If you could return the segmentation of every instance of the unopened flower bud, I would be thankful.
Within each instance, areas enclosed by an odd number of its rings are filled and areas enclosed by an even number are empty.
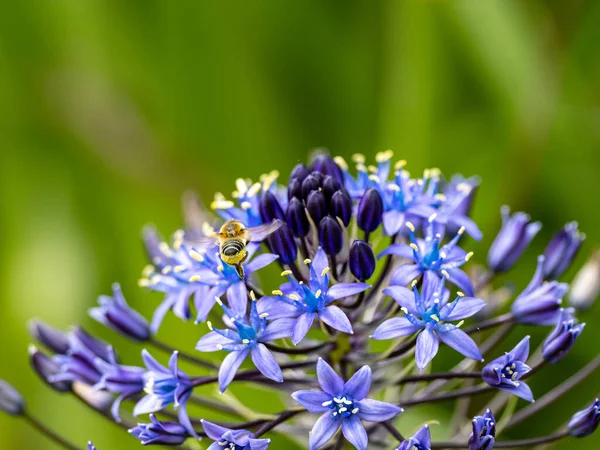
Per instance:
[[[376,263],[373,251],[369,244],[361,240],[356,240],[351,244],[348,262],[351,273],[360,281],[364,281],[371,277],[375,269]]]
[[[306,203],[306,207],[314,223],[320,223],[321,219],[327,215],[328,213],[326,200],[324,194],[320,191],[312,191],[308,196]]]
[[[301,192],[302,198],[306,199],[310,192],[317,190],[321,187],[320,184],[320,180],[316,177],[311,174],[303,180],[301,187]]]
[[[330,256],[335,256],[340,252],[343,246],[343,232],[337,220],[330,216],[326,216],[321,221],[319,225],[319,241],[326,254]]]
[[[301,238],[307,235],[310,229],[310,224],[306,212],[306,210],[301,200],[295,197],[292,197],[289,202],[286,213],[286,220],[289,228],[294,236]]]
[[[333,176],[327,175],[324,179],[322,185],[322,189],[327,201],[330,202],[334,194],[338,191],[342,189],[342,187]]]
[[[295,262],[297,255],[297,246],[291,231],[285,223],[279,229],[275,231],[267,238],[269,247],[273,253],[279,256],[279,261],[283,264],[292,264]]]
[[[568,429],[571,436],[582,438],[592,434],[596,429],[600,423],[600,402],[597,397],[590,407],[578,412],[574,415],[572,417],[568,424]]]
[[[318,155],[313,161],[311,167],[313,171],[317,171],[325,175],[329,175],[333,177],[341,184],[343,183],[343,173],[341,169],[334,160],[330,156],[326,155]]]
[[[288,200],[290,200],[295,197],[300,198],[302,195],[302,188],[301,190],[302,183],[299,179],[293,178],[295,179],[291,179],[288,185],[287,196],[288,194]]]
[[[493,448],[495,441],[496,421],[490,409],[487,409],[486,413],[482,416],[475,416],[472,422],[472,432],[468,441],[469,450],[490,450]]]
[[[259,209],[261,220],[265,223],[269,223],[276,219],[285,220],[285,216],[284,212],[275,195],[269,191],[263,192],[263,193],[259,202]]]
[[[555,235],[546,248],[544,252],[546,259],[544,265],[544,275],[546,279],[555,279],[559,277],[568,269],[578,252],[585,237],[585,235],[579,232],[577,222],[571,222],[566,225]]]
[[[289,178],[291,183],[291,179],[295,179],[301,182],[311,173],[310,169],[309,169],[303,164],[297,164],[292,170]]]
[[[562,310],[560,319],[555,328],[550,334],[544,342],[542,354],[544,359],[551,363],[555,363],[565,357],[572,347],[584,328],[585,324],[579,324],[576,318],[572,316],[573,308]]]
[[[51,381],[51,378],[60,372],[60,366],[57,362],[40,351],[34,346],[30,346],[29,351],[29,357],[31,366],[41,379],[50,387],[60,392],[69,392],[72,388],[72,383],[69,381]]]
[[[365,192],[358,206],[357,223],[360,229],[368,233],[375,231],[381,223],[384,208],[382,199],[378,191],[372,188],[368,188]]]
[[[17,416],[22,415],[25,409],[25,403],[21,394],[10,384],[7,381],[0,379],[0,410],[1,410],[10,415]]]
[[[129,433],[139,440],[144,445],[178,445],[182,443],[188,438],[189,434],[183,426],[176,422],[162,422],[157,419],[154,414],[150,414],[151,424],[141,424],[129,430]]]
[[[37,341],[49,349],[58,354],[66,354],[70,347],[68,334],[50,326],[44,322],[35,319],[30,321],[28,326],[30,335]]]
[[[345,226],[348,226],[352,217],[352,201],[348,194],[344,191],[341,190],[334,193],[331,200],[331,211],[333,215],[340,218]]]
[[[579,271],[572,282],[569,297],[570,304],[578,310],[585,310],[591,307],[596,300],[600,295],[600,250],[597,250]]]

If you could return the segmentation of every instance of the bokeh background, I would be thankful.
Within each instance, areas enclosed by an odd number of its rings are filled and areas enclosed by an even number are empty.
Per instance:
[[[600,242],[600,216],[597,212],[600,164],[600,2],[576,0],[512,1],[282,1],[226,2],[182,1],[36,1],[6,2],[0,7],[0,237],[0,373],[26,394],[31,410],[83,446],[91,438],[101,450],[138,448],[135,441],[71,399],[49,391],[28,369],[26,321],[37,316],[62,329],[78,322],[112,340],[129,363],[139,363],[139,349],[92,322],[86,315],[100,293],[109,293],[111,283],[119,280],[130,303],[149,316],[161,297],[141,291],[135,283],[146,260],[139,241],[142,225],[154,222],[166,235],[181,225],[180,195],[191,187],[210,200],[215,191],[232,192],[235,177],[253,177],[275,168],[285,175],[315,147],[323,146],[347,158],[360,151],[372,158],[376,151],[391,149],[416,173],[434,165],[447,173],[479,174],[483,181],[473,215],[486,235],[482,244],[469,242],[481,259],[499,226],[499,207],[504,204],[528,212],[545,225],[514,275],[518,289],[532,276],[534,259],[561,225],[576,218],[589,237],[576,263],[581,264]],[[536,395],[557,384],[598,352],[600,310],[597,306],[581,318],[589,324],[570,356],[533,383]],[[511,437],[537,435],[552,431],[599,393],[599,375],[524,426],[511,431]],[[19,421],[0,415],[0,448],[56,448]],[[164,340],[190,350],[204,330],[169,317],[160,333]],[[406,431],[426,420],[449,415],[444,405],[405,414]],[[594,449],[600,445],[600,432],[592,439],[562,442],[554,448]],[[262,401],[258,394],[246,394],[248,403]],[[276,412],[279,404],[261,405]]]

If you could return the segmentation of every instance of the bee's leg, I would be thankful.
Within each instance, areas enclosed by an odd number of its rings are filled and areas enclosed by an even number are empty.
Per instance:
[[[242,262],[235,264],[234,267],[241,280],[243,281],[245,276],[243,267],[241,263]]]

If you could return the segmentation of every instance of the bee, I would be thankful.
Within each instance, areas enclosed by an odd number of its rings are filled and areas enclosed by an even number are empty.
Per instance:
[[[272,233],[280,228],[284,223],[276,218],[273,222],[250,228],[246,228],[244,224],[237,220],[229,220],[224,223],[218,232],[211,235],[197,238],[191,240],[192,245],[199,250],[205,250],[216,245],[219,245],[219,252],[222,260],[227,264],[234,267],[241,280],[244,280],[244,270],[242,265],[247,259],[249,255],[246,249],[247,244],[251,241],[262,241]]]

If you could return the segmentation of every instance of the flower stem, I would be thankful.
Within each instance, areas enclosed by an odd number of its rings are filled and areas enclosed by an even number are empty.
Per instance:
[[[529,439],[506,441],[496,441],[493,448],[523,448],[553,442],[569,436],[568,431],[563,431],[552,435]],[[465,442],[432,442],[430,448],[434,449],[455,448],[468,449],[469,445]]]
[[[470,378],[481,378],[481,372],[445,372],[441,373],[434,373],[417,375],[413,375],[407,376],[399,380],[397,384],[401,384],[426,381],[440,379],[447,379]]]
[[[405,439],[401,433],[388,421],[383,421],[385,422],[381,422],[381,425],[395,438],[400,442],[403,442]]]
[[[287,348],[281,347],[268,343],[263,344],[270,350],[274,352],[285,354],[294,355],[304,355],[319,351],[325,349],[330,346],[334,348],[335,344],[331,342],[323,342],[323,343],[309,347],[291,348]]]
[[[506,323],[510,323],[514,321],[513,313],[509,312],[504,314],[473,325],[469,327],[464,330],[466,334],[472,334],[478,332],[501,325]]]
[[[42,434],[55,443],[60,446],[67,449],[72,450],[78,450],[81,448],[75,445],[64,438],[57,433],[46,425],[34,417],[27,413],[24,413],[22,416],[28,423]]]
[[[166,353],[171,354],[175,351],[178,351],[179,358],[186,361],[196,365],[202,367],[215,370],[219,367],[212,363],[198,358],[189,354],[182,352],[163,342],[158,340],[153,336],[149,341],[150,344],[156,348]]]
[[[294,410],[290,410],[282,412],[276,419],[261,426],[254,434],[256,439],[261,436],[265,434],[280,424],[286,421],[303,412],[307,411],[303,409],[296,409]]]
[[[448,392],[443,393],[436,396],[428,396],[410,400],[403,401],[401,405],[403,407],[407,407],[427,403],[431,403],[459,398],[463,397],[477,395],[491,391],[495,388],[486,384],[480,384],[480,385]]]

